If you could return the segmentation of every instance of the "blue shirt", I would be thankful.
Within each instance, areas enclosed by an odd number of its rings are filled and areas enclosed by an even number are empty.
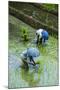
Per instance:
[[[48,36],[49,36],[47,31],[43,30],[42,33],[42,38],[45,38],[43,39],[48,40]]]

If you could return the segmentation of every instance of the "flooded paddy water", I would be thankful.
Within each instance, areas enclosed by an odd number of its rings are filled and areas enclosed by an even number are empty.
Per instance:
[[[36,34],[35,36],[35,34],[36,30],[25,23],[14,17],[10,15],[9,16],[9,53],[8,51],[9,55],[8,59],[9,67],[9,88],[13,88],[28,87],[44,86],[57,85],[58,85],[58,41],[54,36],[50,36],[49,34],[49,39],[46,46],[39,45],[37,46],[34,42]],[[26,70],[21,68],[20,65],[21,67],[21,63],[20,54],[27,48],[29,47],[36,47],[38,48],[40,52],[40,55],[37,59],[36,57],[36,62],[39,62],[38,68],[34,67],[30,65],[29,68],[29,69],[27,72]],[[27,30],[28,34],[29,40],[25,42],[26,41],[23,41],[21,28],[26,28],[28,31]]]

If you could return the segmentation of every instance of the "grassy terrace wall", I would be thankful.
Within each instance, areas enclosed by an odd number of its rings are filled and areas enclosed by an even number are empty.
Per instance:
[[[14,2],[15,3],[11,2],[9,4],[9,14],[10,14],[18,18],[26,23],[30,25],[36,29],[43,28],[48,30],[50,34],[54,34],[55,32],[55,35],[58,35],[58,16],[56,13],[55,15],[51,13],[46,11],[44,13],[44,10],[42,10],[39,8],[38,8],[31,4],[27,3],[28,4],[24,3],[20,3]]]
[[[35,4],[32,3],[32,5],[33,5],[39,9],[41,9],[49,13],[53,14],[57,16],[58,14],[58,5],[54,4],[42,4],[36,3],[38,4],[33,3]],[[52,5],[52,9],[51,7]]]

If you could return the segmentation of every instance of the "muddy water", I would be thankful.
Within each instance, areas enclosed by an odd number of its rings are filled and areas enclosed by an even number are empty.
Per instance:
[[[9,55],[8,59],[9,67],[9,88],[13,88],[26,87],[43,86],[58,85],[58,55],[57,51],[58,53],[58,48],[57,39],[53,37],[49,36],[49,38],[48,42],[46,46],[38,45],[38,46],[34,43],[35,35],[35,29],[34,29],[28,25],[19,20],[12,16],[9,16],[9,24],[10,22],[9,27]],[[36,47],[38,48],[40,52],[40,55],[37,59],[36,57],[36,62],[40,62],[39,63],[36,67],[34,67],[31,65],[29,65],[29,70],[22,69],[20,66],[21,66],[21,64],[20,53],[26,49],[28,47]],[[23,39],[21,37],[21,27],[23,27],[27,28],[28,32],[28,36],[30,37],[29,41],[25,42],[23,42]]]

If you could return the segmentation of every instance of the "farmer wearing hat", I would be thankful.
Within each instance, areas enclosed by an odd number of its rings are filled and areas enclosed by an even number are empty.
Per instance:
[[[28,49],[23,51],[20,56],[21,56],[21,60],[22,60],[25,67],[28,68],[28,64],[36,65],[35,60],[34,62],[34,58],[39,56],[39,50],[36,48],[31,47],[29,48]]]

